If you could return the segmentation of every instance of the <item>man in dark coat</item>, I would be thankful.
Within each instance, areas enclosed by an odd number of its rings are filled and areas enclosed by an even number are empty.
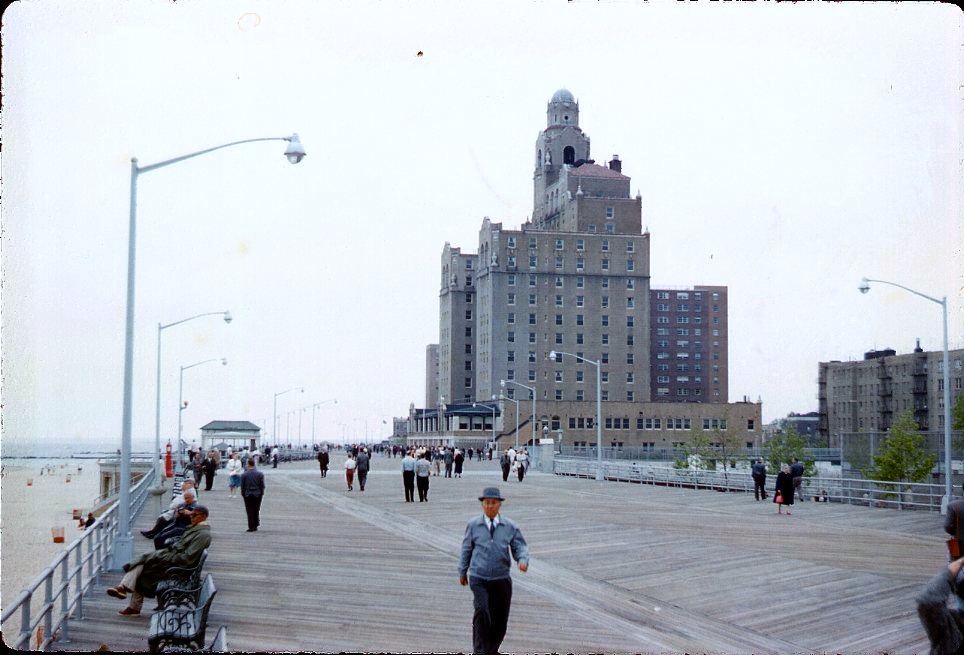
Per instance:
[[[212,488],[214,479],[218,465],[216,461],[211,454],[209,453],[202,462],[202,467],[205,480],[205,491],[210,491]]]
[[[511,457],[508,451],[503,451],[500,461],[502,472],[503,481],[507,481],[510,472],[511,466]]]
[[[445,470],[445,477],[452,477],[452,473],[454,458],[454,454],[451,448],[446,448],[444,452],[443,459]]]
[[[356,462],[356,472],[360,487],[360,491],[364,491],[370,467],[370,457],[367,448],[362,448],[357,457]]]
[[[183,490],[182,501],[174,512],[172,522],[156,533],[153,539],[155,548],[159,550],[165,548],[169,539],[182,536],[185,531],[191,526],[192,511],[197,506],[196,493],[193,487],[189,487]]]
[[[124,616],[139,616],[145,596],[154,597],[158,583],[165,578],[168,570],[173,567],[191,567],[196,566],[204,550],[210,546],[211,540],[210,526],[207,522],[209,511],[205,506],[197,505],[191,511],[191,525],[176,544],[164,549],[145,553],[124,565],[125,575],[117,586],[108,589],[107,594],[116,598],[125,599],[131,595],[128,606],[118,612]]]
[[[963,559],[957,559],[945,567],[931,579],[915,599],[919,618],[929,639],[931,655],[940,655],[964,652],[964,617],[960,610],[950,607],[947,600],[954,596],[958,608],[964,599],[964,576],[962,572]]]
[[[754,484],[754,495],[756,500],[766,499],[767,495],[765,491],[766,473],[766,468],[762,458],[758,458],[751,468],[751,473]]]
[[[265,489],[264,474],[256,469],[253,457],[248,463],[248,467],[241,477],[241,494],[244,501],[248,525],[248,532],[257,531],[260,521],[260,509]]]
[[[804,468],[803,464],[799,462],[798,458],[793,457],[790,469],[794,491],[794,495],[800,499],[801,501],[804,500],[801,484],[804,473]]]
[[[330,458],[327,448],[322,448],[319,452],[317,457],[320,467],[321,478],[325,478],[327,476],[328,468],[329,468]]]

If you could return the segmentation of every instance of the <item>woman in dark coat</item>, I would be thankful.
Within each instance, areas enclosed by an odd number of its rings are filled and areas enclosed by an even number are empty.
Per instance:
[[[327,448],[323,447],[318,455],[318,459],[320,467],[320,473],[322,478],[325,478],[327,475],[330,459],[329,454]]]
[[[791,515],[790,508],[794,502],[794,492],[793,483],[788,464],[783,464],[780,472],[776,477],[774,499],[773,503],[777,503],[778,509],[778,514],[782,512],[782,506],[785,505],[788,507],[787,515]],[[778,497],[782,499],[782,503],[778,503]]]

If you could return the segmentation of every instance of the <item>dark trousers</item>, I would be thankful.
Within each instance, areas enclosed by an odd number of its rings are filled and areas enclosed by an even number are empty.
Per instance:
[[[797,477],[792,478],[794,493],[795,498],[800,498],[798,499],[803,500],[803,494],[801,486],[802,482],[802,475]]]
[[[507,481],[510,471],[510,465],[506,464],[502,464],[502,473],[503,481]]]
[[[446,462],[445,465],[445,477],[452,477],[452,463]]]
[[[172,523],[159,532],[154,538],[155,549],[158,550],[165,548],[167,540],[176,537],[182,536],[184,532],[191,524],[179,524],[176,522],[172,522]]]
[[[517,471],[518,479],[520,482],[523,480],[525,473],[525,468],[522,464],[517,466]]]
[[[249,495],[243,497],[247,516],[248,528],[250,530],[256,530],[260,524],[259,514],[263,496],[261,495]]]
[[[358,479],[361,491],[365,491],[365,486],[367,479],[368,473],[368,469],[358,469],[357,472]]]
[[[415,471],[403,471],[403,482],[405,494],[405,502],[414,502],[415,480]]]
[[[157,519],[155,524],[148,532],[152,537],[157,535],[167,527],[173,524],[173,520],[168,520],[162,516]]]
[[[427,501],[429,486],[429,476],[423,477],[416,477],[416,480],[419,498],[419,502]]]
[[[765,489],[765,476],[753,476],[754,484],[754,495],[756,500],[764,499],[768,498]]]
[[[484,580],[470,579],[470,586],[474,596],[473,632],[473,653],[479,655],[497,655],[506,632],[512,596],[512,585],[510,577],[496,580]]]
[[[326,477],[328,469],[326,465],[321,465],[320,469],[321,477],[324,478]]]
[[[212,488],[215,475],[214,471],[204,471],[205,483],[205,490],[209,492]]]

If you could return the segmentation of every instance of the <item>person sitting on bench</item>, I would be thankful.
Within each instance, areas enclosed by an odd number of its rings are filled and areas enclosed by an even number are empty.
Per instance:
[[[172,525],[174,521],[176,512],[184,502],[183,497],[183,493],[189,489],[194,490],[194,481],[186,478],[182,483],[181,490],[179,494],[174,495],[167,511],[160,514],[157,519],[154,526],[148,530],[141,530],[141,534],[146,538],[153,539],[164,529]]]
[[[174,537],[180,537],[183,533],[191,524],[191,517],[190,510],[197,506],[196,491],[192,488],[185,491],[182,499],[183,501],[175,512],[174,519],[172,523],[159,532],[154,538],[154,544],[156,549],[160,549],[166,547],[168,540]]]
[[[145,553],[124,565],[125,575],[117,586],[107,589],[107,594],[115,598],[124,599],[131,596],[128,606],[118,612],[123,616],[139,616],[145,595],[154,597],[159,582],[164,579],[168,570],[173,567],[195,567],[203,552],[211,543],[211,531],[207,521],[209,514],[208,508],[197,504],[190,512],[191,527],[185,530],[180,540],[168,548]]]

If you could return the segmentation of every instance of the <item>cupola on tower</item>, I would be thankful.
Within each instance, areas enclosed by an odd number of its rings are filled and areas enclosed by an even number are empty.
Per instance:
[[[559,89],[552,97],[547,106],[547,127],[539,135],[536,144],[534,179],[534,207],[533,220],[537,223],[541,222],[546,216],[552,200],[546,196],[559,179],[559,172],[563,166],[569,166],[588,161],[590,156],[590,140],[579,127],[579,106],[571,92],[566,89]],[[557,189],[552,192],[558,193]]]

